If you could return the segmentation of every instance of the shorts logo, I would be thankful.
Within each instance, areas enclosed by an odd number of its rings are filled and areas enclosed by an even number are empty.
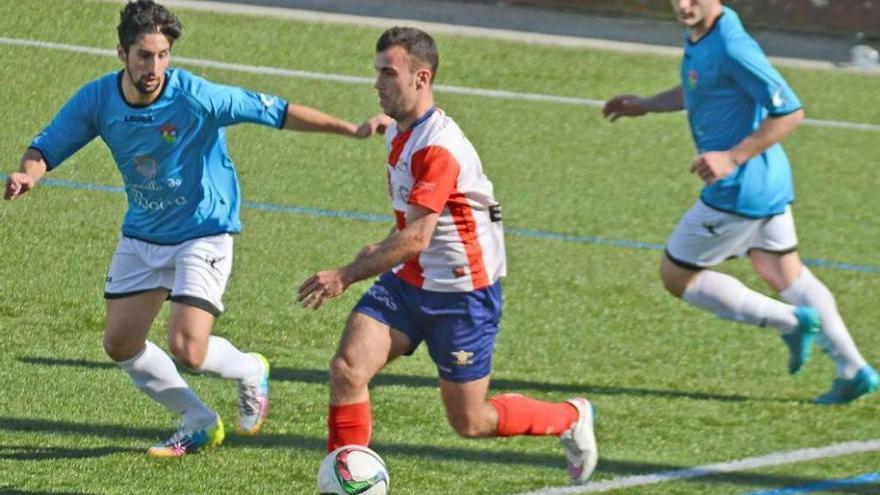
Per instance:
[[[719,226],[719,224],[710,224],[704,223],[702,226],[707,230],[710,235],[715,236],[719,235],[719,232],[716,230]]]
[[[449,353],[453,356],[454,360],[453,364],[457,366],[465,366],[473,364],[473,359],[474,353],[466,351],[464,349],[456,351]]]
[[[389,295],[387,289],[384,287],[375,285],[368,290],[368,295],[374,299],[384,304],[388,308],[393,311],[397,311],[398,307],[393,298]]]
[[[205,262],[210,265],[212,269],[218,269],[215,265],[219,262],[223,261],[226,257],[224,256],[213,258],[207,255],[204,259]]]
[[[162,126],[160,129],[161,134],[166,143],[171,144],[175,142],[178,133],[175,125],[170,123]]]

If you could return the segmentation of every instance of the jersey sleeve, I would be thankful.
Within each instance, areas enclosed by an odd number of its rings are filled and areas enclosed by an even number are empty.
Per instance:
[[[242,88],[212,83],[204,80],[199,96],[205,100],[205,104],[216,120],[219,126],[223,127],[240,123],[251,123],[279,128],[283,127],[286,119],[288,102],[283,99],[275,96],[249,91]]]
[[[98,135],[98,128],[96,116],[98,109],[97,89],[93,83],[80,89],[62,108],[47,127],[40,132],[31,142],[30,147],[39,151],[43,156],[48,170],[54,169]]]
[[[439,146],[428,146],[414,153],[411,160],[411,167],[413,178],[413,186],[408,199],[408,203],[419,205],[438,213],[442,212],[447,201],[451,195],[455,191],[460,169],[459,163],[448,150]]]
[[[765,108],[770,116],[782,116],[793,112],[801,108],[801,104],[797,96],[779,72],[773,67],[756,41],[750,37],[745,36],[737,39],[728,45],[727,49],[726,66],[729,74],[751,97]]]

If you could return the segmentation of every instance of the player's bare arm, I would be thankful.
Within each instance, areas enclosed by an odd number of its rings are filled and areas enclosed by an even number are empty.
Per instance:
[[[4,199],[8,200],[12,200],[25,194],[30,191],[43,176],[46,172],[47,166],[41,152],[31,148],[26,151],[21,160],[19,172],[11,173],[7,179],[4,195]]]
[[[668,90],[647,98],[634,95],[620,95],[613,97],[606,102],[602,110],[603,116],[613,122],[622,117],[636,117],[651,113],[678,111],[685,109],[684,95],[681,86],[677,86]]]
[[[298,300],[307,308],[317,309],[328,300],[336,297],[354,283],[383,273],[415,256],[428,247],[438,219],[439,214],[428,209],[417,205],[410,205],[407,214],[407,224],[405,228],[390,235],[380,243],[365,247],[351,263],[338,269],[319,272],[308,278],[298,289]]]
[[[755,132],[743,139],[739,144],[727,151],[714,151],[701,154],[691,165],[691,172],[697,174],[706,184],[711,184],[725,177],[731,173],[740,165],[746,162],[751,158],[763,152],[771,146],[785,139],[802,121],[804,117],[804,111],[800,109],[789,114],[778,117],[768,117]]]
[[[287,110],[287,116],[284,127],[285,129],[303,132],[322,132],[360,138],[368,138],[378,133],[382,134],[391,122],[390,118],[383,114],[376,115],[359,125],[343,120],[307,106],[290,104]]]

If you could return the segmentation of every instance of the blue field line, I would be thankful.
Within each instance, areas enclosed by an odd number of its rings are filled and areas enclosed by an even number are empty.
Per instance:
[[[818,483],[796,487],[791,487],[753,492],[743,495],[796,495],[835,490],[843,488],[869,484],[880,482],[880,471],[873,473],[869,473],[848,479],[823,481]]]
[[[548,231],[511,227],[506,227],[505,231],[512,236],[567,242],[657,251],[664,249],[664,244],[634,240],[605,238],[597,236],[572,235]],[[243,201],[245,208],[317,217],[325,217],[379,223],[392,223],[395,219],[389,215],[375,214],[353,211],[343,211],[320,208],[283,205],[259,202]],[[804,258],[804,263],[809,266],[864,273],[880,273],[880,265],[862,265],[830,260]],[[85,183],[63,179],[46,178],[41,181],[43,185],[83,190],[120,193],[124,192],[124,187]],[[6,175],[0,173],[0,180],[6,181]]]

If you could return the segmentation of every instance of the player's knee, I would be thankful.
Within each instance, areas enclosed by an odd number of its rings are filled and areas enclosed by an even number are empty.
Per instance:
[[[354,359],[341,355],[337,355],[332,360],[330,365],[331,379],[331,384],[333,387],[350,388],[359,388],[367,386],[371,377],[365,372],[358,368],[357,364]]]
[[[659,271],[660,278],[666,291],[672,295],[679,298],[683,295],[684,289],[678,282],[675,278],[671,276],[669,272],[665,266],[661,266],[660,273]]]
[[[103,343],[104,350],[107,356],[114,361],[118,362],[127,360],[136,356],[143,348],[143,343],[138,343],[136,344],[112,339],[105,336]]]
[[[664,258],[659,270],[659,274],[664,287],[669,293],[678,298],[681,298],[687,288],[689,282],[697,272],[687,272],[683,273],[681,269],[672,264],[668,259]]]
[[[186,368],[192,370],[196,370],[200,369],[204,361],[205,356],[205,352],[203,352],[194,345],[183,342],[184,343],[175,343],[173,342],[169,344],[171,352],[177,362]]]
[[[458,435],[463,438],[479,438],[485,436],[485,432],[482,427],[482,422],[470,415],[466,415],[448,414],[447,417],[449,424]]]

